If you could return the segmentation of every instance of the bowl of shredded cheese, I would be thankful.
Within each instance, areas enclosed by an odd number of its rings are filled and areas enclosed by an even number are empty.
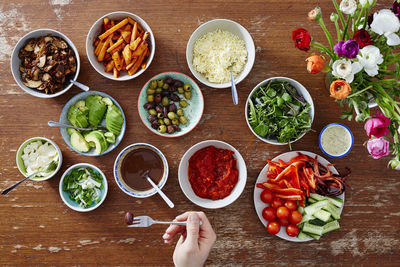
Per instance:
[[[40,172],[35,176],[31,178],[31,180],[38,181],[42,181],[47,180],[54,176],[59,170],[62,164],[62,154],[60,149],[54,142],[49,139],[42,137],[34,137],[25,141],[19,148],[17,152],[16,158],[17,166],[19,170],[25,177],[32,174],[36,172],[44,169],[53,161],[57,162],[57,167],[54,171],[46,172]]]
[[[255,56],[255,49],[253,39],[247,30],[238,23],[231,20],[223,19],[216,19],[207,22],[198,27],[191,36],[188,42],[186,50],[186,55],[187,63],[193,75],[201,82],[207,86],[214,88],[227,88],[231,87],[231,81],[230,70],[232,69],[235,84],[240,83],[250,72],[254,64]]]

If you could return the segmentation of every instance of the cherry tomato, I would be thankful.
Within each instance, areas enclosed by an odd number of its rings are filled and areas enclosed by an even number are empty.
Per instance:
[[[284,204],[284,206],[288,208],[290,211],[294,211],[297,210],[297,205],[295,201],[291,200],[287,200]]]
[[[289,223],[288,219],[284,218],[282,219],[278,219],[279,224],[282,226],[287,226]]]
[[[289,224],[286,228],[286,232],[289,236],[296,237],[299,233],[299,229],[297,225]]]
[[[273,193],[269,190],[265,189],[260,195],[260,198],[262,202],[266,203],[270,203],[272,201],[273,197]]]
[[[275,221],[272,221],[268,223],[267,227],[267,231],[271,234],[275,235],[276,234],[280,231],[280,227],[281,227],[279,223]]]
[[[274,197],[271,203],[272,208],[276,210],[280,207],[283,206],[283,202],[280,198]]]
[[[302,219],[302,214],[298,211],[296,210],[291,212],[288,218],[290,222],[290,223],[295,224],[296,224],[300,223]]]
[[[282,206],[277,209],[276,214],[279,219],[287,219],[289,216],[290,212],[288,208],[284,206]]]
[[[276,219],[276,214],[275,210],[271,207],[267,207],[265,208],[264,208],[262,212],[262,216],[265,220],[270,221],[272,221]]]

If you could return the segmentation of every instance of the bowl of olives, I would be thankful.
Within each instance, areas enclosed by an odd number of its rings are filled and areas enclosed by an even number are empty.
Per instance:
[[[161,136],[170,137],[177,137],[182,136],[190,132],[199,123],[203,113],[204,107],[204,101],[202,93],[199,86],[191,78],[184,74],[177,72],[164,72],[152,77],[143,87],[139,95],[138,104],[138,109],[140,117],[145,126],[152,132]]]

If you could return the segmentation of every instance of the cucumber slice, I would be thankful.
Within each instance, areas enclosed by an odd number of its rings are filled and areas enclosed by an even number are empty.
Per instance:
[[[312,203],[311,204],[318,202],[317,200],[312,198],[308,198],[308,203]]]
[[[300,223],[308,222],[309,221],[315,219],[315,217],[311,215],[307,214],[305,214],[302,218],[301,222]]]
[[[88,152],[90,148],[89,144],[88,144],[83,136],[77,131],[76,131],[72,133],[70,141],[71,141],[71,144],[77,151],[82,152]]]
[[[323,221],[317,218],[315,219],[314,219],[308,222],[311,224],[319,226],[324,226],[326,223]]]
[[[337,220],[330,222],[323,226],[323,230],[322,234],[326,234],[326,233],[340,229],[340,226],[338,220]]]
[[[302,231],[298,234],[297,238],[301,240],[304,240],[308,238],[306,237],[310,237],[310,236]]]
[[[322,235],[324,229],[323,226],[319,226],[313,225],[307,222],[306,222],[303,227],[303,232],[317,235]]]
[[[340,220],[340,209],[332,204],[330,201],[327,206],[323,207],[322,209],[330,213],[334,219],[338,220],[339,218]]]
[[[307,233],[307,235],[308,235],[314,239],[317,240],[318,240],[322,237],[319,235]]]
[[[310,193],[310,197],[315,199],[316,200],[321,201],[326,199],[326,197],[315,193]]]
[[[298,209],[297,209],[300,213],[304,214],[304,208],[302,206],[298,206]]]
[[[113,104],[113,103],[111,99],[107,97],[103,97],[105,98],[102,98],[103,103],[107,105],[108,106],[114,105]]]
[[[319,201],[326,200],[327,200],[339,208],[341,208],[343,204],[343,200],[337,197],[330,197],[324,196],[314,193],[310,193],[310,197]]]
[[[317,211],[320,210],[320,209],[328,204],[328,200],[322,200],[324,201],[319,201],[313,204],[306,207],[305,209],[305,213],[308,214],[312,215],[313,214]]]
[[[330,213],[326,211],[321,209],[322,210],[319,210],[313,214],[313,216],[323,221],[323,222],[327,222],[331,216],[331,213]]]

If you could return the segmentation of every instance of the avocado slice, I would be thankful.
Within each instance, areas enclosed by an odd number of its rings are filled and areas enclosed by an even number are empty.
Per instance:
[[[71,128],[67,128],[67,132],[71,137],[73,133],[77,131],[77,130]]]
[[[70,138],[71,144],[71,145],[77,150],[81,152],[87,152],[90,150],[90,146],[89,145],[86,141],[85,139],[78,131],[74,130],[74,131],[71,135],[71,140]]]
[[[107,110],[107,106],[102,100],[101,96],[95,95],[91,95],[93,96],[88,96],[85,101],[85,103],[89,110],[89,114],[88,116],[89,120],[89,124],[92,126],[96,126],[103,120],[104,114],[105,114]]]
[[[75,106],[71,106],[68,112],[67,117],[73,126],[77,127],[84,128],[88,127],[88,123],[86,115],[78,108]]]
[[[95,152],[98,154],[100,154],[107,150],[108,147],[108,143],[105,138],[103,133],[100,131],[93,131],[89,133],[85,136],[86,143],[87,142],[93,142],[95,145]]]
[[[115,105],[110,105],[112,106],[108,106],[107,111],[105,118],[106,128],[112,133],[117,136],[120,134],[122,126],[124,122],[124,121],[121,110]]]

